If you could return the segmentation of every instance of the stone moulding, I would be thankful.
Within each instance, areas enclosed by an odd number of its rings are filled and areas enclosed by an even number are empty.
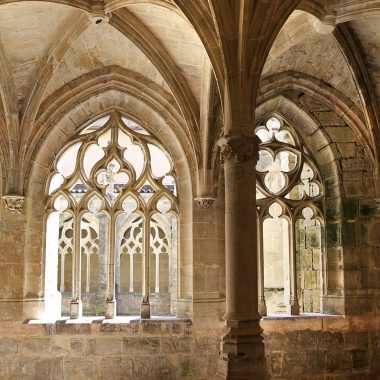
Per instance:
[[[25,198],[24,196],[14,195],[5,195],[7,196],[2,196],[2,198],[5,204],[6,209],[10,211],[11,213],[20,215],[24,213],[25,202]]]

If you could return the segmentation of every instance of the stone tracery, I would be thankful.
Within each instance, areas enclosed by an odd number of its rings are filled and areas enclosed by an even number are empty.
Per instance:
[[[322,259],[321,226],[324,222],[321,204],[323,197],[322,178],[309,151],[295,131],[283,120],[272,115],[256,128],[256,133],[262,141],[259,147],[259,159],[256,166],[257,180],[256,192],[258,212],[259,255],[260,259],[259,274],[259,301],[261,314],[265,315],[269,312],[286,312],[290,314],[299,314],[300,310],[304,312],[320,312],[320,301],[322,285]],[[314,239],[314,243],[310,244],[310,239]],[[317,264],[312,264],[313,258]]]
[[[48,215],[59,211],[65,218],[60,217],[59,250],[56,254],[48,250],[47,255],[59,254],[60,291],[71,299],[70,308],[70,317],[78,317],[82,314],[82,293],[85,298],[86,312],[94,309],[90,288],[96,292],[96,298],[105,297],[105,316],[112,319],[116,314],[116,298],[120,299],[122,305],[122,294],[115,294],[115,286],[120,290],[121,275],[126,270],[120,266],[125,253],[130,255],[129,281],[129,292],[133,293],[136,287],[143,300],[142,312],[146,318],[150,316],[150,281],[153,281],[153,293],[169,293],[169,262],[175,254],[172,250],[170,240],[176,238],[166,233],[156,220],[161,219],[172,227],[175,223],[178,206],[175,173],[167,155],[160,143],[142,128],[117,114],[113,114],[110,118],[92,124],[84,130],[57,156],[47,189],[49,194],[47,205]],[[134,285],[134,277],[138,260],[132,260],[136,253],[140,255],[140,286]],[[66,290],[67,277],[71,275],[73,287]],[[108,288],[106,294],[100,294],[96,286]],[[73,261],[72,269],[67,267],[68,257]],[[120,312],[128,313],[128,309],[119,307]],[[156,264],[152,266],[150,252]],[[154,272],[155,278],[151,278],[149,272]],[[55,233],[47,227],[49,235]],[[162,308],[169,311],[171,307],[167,306]],[[120,238],[117,231],[122,231]],[[71,296],[67,290],[73,291]],[[126,123],[134,129],[128,128]]]

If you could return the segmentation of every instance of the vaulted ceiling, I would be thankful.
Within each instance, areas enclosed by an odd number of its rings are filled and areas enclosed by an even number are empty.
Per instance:
[[[226,21],[221,19],[223,8],[214,0],[112,0],[100,2],[105,10],[104,19],[97,13],[94,1],[20,1],[2,0],[0,4],[0,92],[1,96],[0,115],[7,130],[9,144],[17,140],[26,146],[34,133],[30,133],[39,115],[60,96],[71,91],[73,99],[78,96],[78,86],[82,86],[84,81],[106,70],[133,77],[142,87],[159,89],[163,97],[183,119],[193,140],[194,151],[202,151],[195,140],[208,138],[201,128],[212,128],[212,120],[221,120],[219,116],[210,114],[205,122],[204,113],[214,109],[223,110],[222,106],[210,107],[218,101],[209,98],[222,96],[225,79],[222,75],[223,67],[228,67],[228,57],[223,49],[222,29]],[[267,47],[270,51],[261,74],[261,85],[282,73],[299,73],[324,83],[353,104],[352,108],[367,125],[368,129],[376,129],[380,116],[377,104],[380,100],[380,33],[378,29],[380,18],[380,1],[338,0],[302,0],[279,31],[273,25],[273,45]],[[26,147],[14,145],[13,150],[23,151]],[[219,45],[214,45],[219,35]]]

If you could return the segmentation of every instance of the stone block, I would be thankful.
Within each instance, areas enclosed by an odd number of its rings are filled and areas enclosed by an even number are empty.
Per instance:
[[[195,355],[184,355],[181,356],[179,365],[181,378],[202,378],[206,375],[207,371],[207,359],[205,356]]]
[[[75,358],[69,357],[64,359],[63,370],[65,378],[72,380],[94,379],[98,378],[98,370],[97,366],[96,361],[92,359],[82,358]]]
[[[62,361],[63,359],[58,358],[50,359],[25,358],[21,357],[17,364],[16,373],[16,378],[22,380],[28,380],[59,379],[63,378],[63,374],[62,367],[63,369]],[[74,377],[69,378],[74,380]]]
[[[27,339],[21,342],[21,355],[26,356],[49,356],[51,352],[52,347],[52,343],[51,339],[45,338],[46,339],[37,338],[33,339]]]
[[[302,275],[304,279],[304,280],[300,282],[303,283],[305,289],[316,289],[318,286],[318,272],[316,271],[305,271],[300,274]]]
[[[280,376],[282,375],[284,362],[283,356],[283,352],[275,352],[267,354],[266,362],[267,364],[267,371],[270,377],[275,377]]]
[[[353,366],[352,359],[352,355],[351,351],[339,351],[339,346],[334,349],[326,352],[326,370],[332,372],[338,371],[351,370]]]
[[[161,335],[167,335],[174,336],[183,335],[183,323],[175,323],[171,322],[169,323],[162,323],[161,326]]]
[[[323,352],[319,351],[300,351],[292,350],[284,353],[283,370],[282,376],[287,379],[297,379],[303,376],[307,378],[315,375],[322,374],[323,372],[325,358]]]
[[[336,350],[343,347],[344,341],[343,335],[342,333],[322,332],[317,335],[317,345],[318,349],[323,350]]]
[[[369,361],[368,351],[366,350],[353,350],[352,352],[353,368],[356,369],[360,369],[368,367]]]
[[[349,350],[351,349],[364,350],[368,350],[369,340],[368,333],[366,332],[345,332],[344,335],[344,345],[345,349]]]
[[[123,349],[125,353],[130,355],[133,354],[157,354],[160,350],[160,339],[151,337],[123,337]]]
[[[142,335],[159,335],[161,331],[160,324],[160,323],[145,321],[147,322],[142,322],[140,325],[140,330]]]
[[[133,379],[133,364],[131,359],[127,357],[103,357],[100,362],[100,379],[105,380],[110,380],[108,379],[116,380]]]
[[[161,338],[160,341],[161,349],[161,353],[191,353],[193,348],[194,343],[193,338],[189,337],[175,337],[171,338]]]
[[[0,339],[0,356],[5,355],[14,354],[20,351],[19,350],[20,341],[19,341],[15,339],[11,339],[5,338],[7,339]]]
[[[121,334],[124,336],[134,336],[139,335],[139,330],[140,328],[138,323],[104,323],[100,324],[99,329],[100,334],[104,334],[108,335],[115,334]]]
[[[109,355],[116,355],[122,353],[122,340],[115,338],[116,339],[110,338],[99,338],[95,339],[90,339],[87,341],[88,353],[91,355],[102,356],[106,354]]]

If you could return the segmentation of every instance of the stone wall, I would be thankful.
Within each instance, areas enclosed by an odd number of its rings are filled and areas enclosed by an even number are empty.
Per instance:
[[[91,323],[26,324],[21,322],[0,322],[0,379],[113,379],[155,380],[164,379],[213,379],[218,365],[219,337],[221,333],[222,323],[209,320],[191,322],[190,320],[160,321],[120,323],[104,323],[95,320]],[[264,330],[266,355],[266,365],[269,379],[326,379],[330,380],[380,379],[380,317],[352,316],[354,317],[323,317],[265,318],[261,324]]]

